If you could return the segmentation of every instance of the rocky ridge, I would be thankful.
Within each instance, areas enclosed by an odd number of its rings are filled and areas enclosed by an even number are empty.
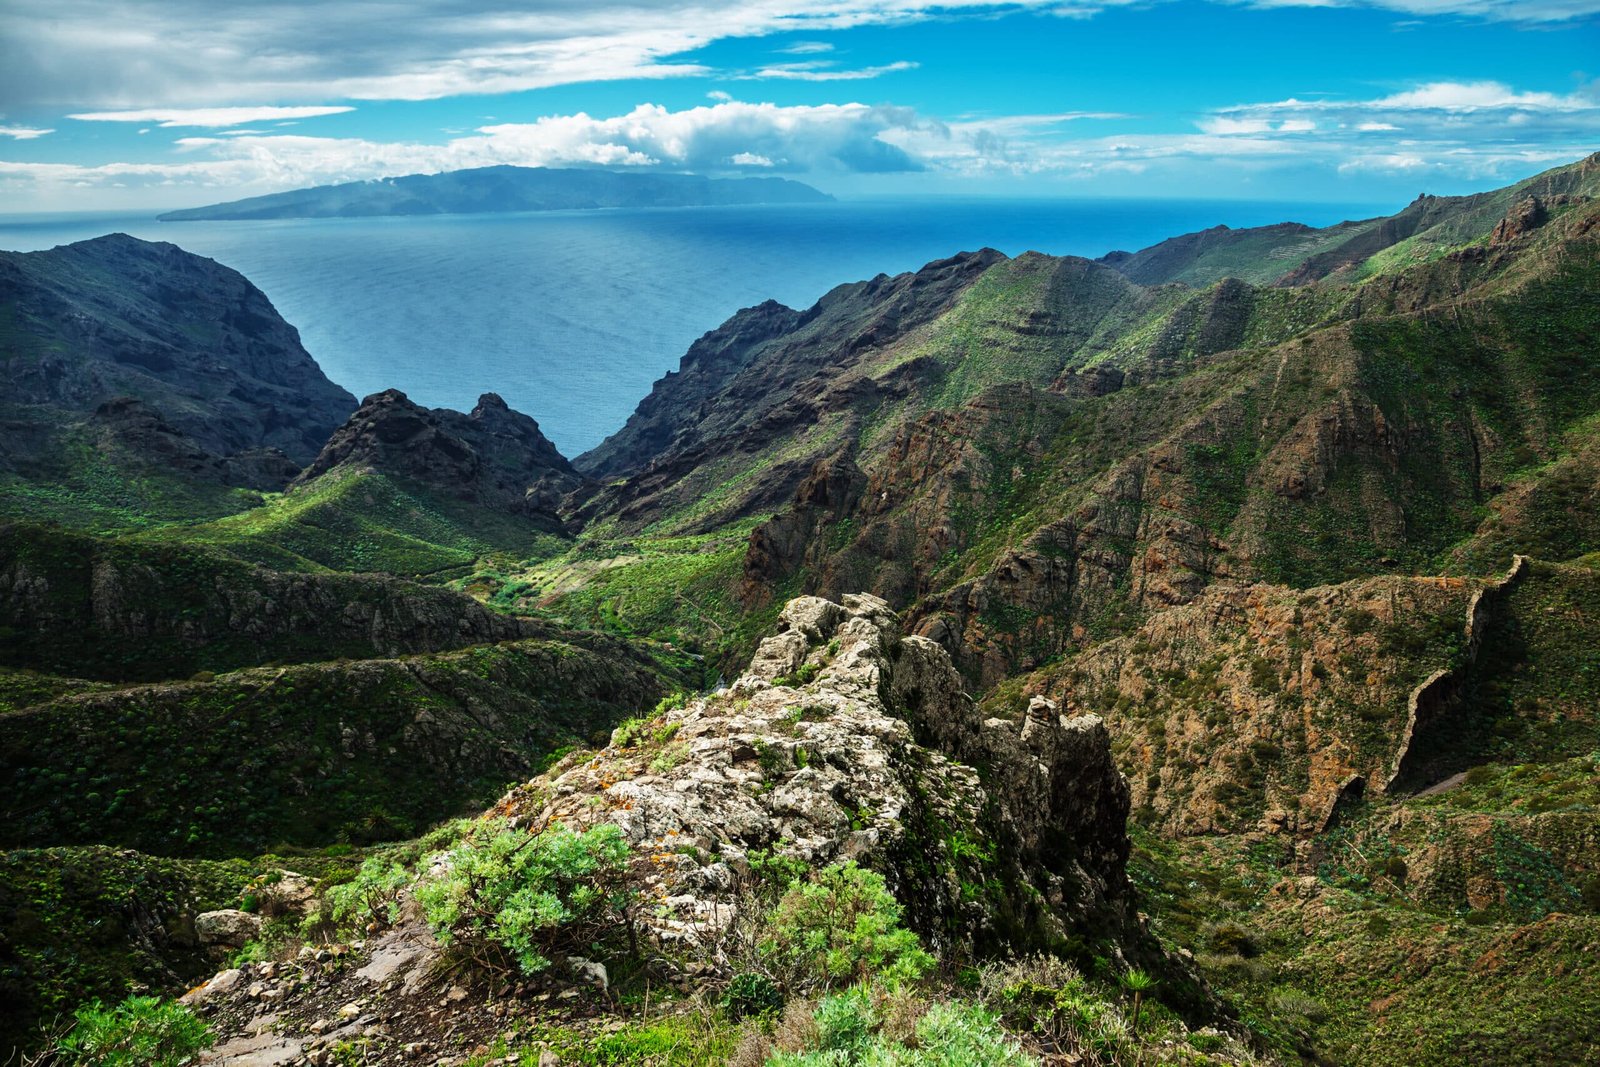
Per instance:
[[[530,518],[543,525],[559,528],[558,511],[565,496],[582,485],[584,480],[542,433],[534,419],[510,409],[497,394],[484,394],[470,413],[424,408],[411,402],[402,391],[391,389],[366,397],[356,412],[331,437],[292,485],[302,487],[339,468],[374,470],[423,487],[439,495]]]

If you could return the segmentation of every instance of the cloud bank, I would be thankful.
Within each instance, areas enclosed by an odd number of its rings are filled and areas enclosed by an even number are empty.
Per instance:
[[[1137,174],[1177,178],[1201,165],[1245,175],[1308,165],[1328,173],[1427,174],[1476,179],[1507,178],[1589,153],[1600,141],[1600,100],[1591,95],[1528,92],[1486,82],[1433,82],[1366,100],[1290,99],[1234,105],[1198,116],[1192,133],[1115,132],[1133,117],[1112,112],[1068,112],[939,120],[911,109],[858,103],[790,106],[729,100],[677,111],[646,103],[618,116],[554,115],[533,122],[488,124],[438,145],[232,129],[177,139],[177,157],[163,162],[110,164],[0,163],[0,188],[38,194],[83,186],[194,189],[194,200],[248,195],[311,185],[493,165],[638,167],[712,174],[785,173],[813,178],[926,172],[973,179],[1043,176],[1066,180]]]

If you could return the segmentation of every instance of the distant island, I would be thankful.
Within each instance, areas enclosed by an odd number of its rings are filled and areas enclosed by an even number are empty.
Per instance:
[[[431,174],[422,174],[308,188],[161,214],[159,221],[189,221],[398,216],[608,208],[671,207],[814,203],[829,202],[833,197],[800,182],[777,178],[714,179],[692,175],[619,172],[589,169],[532,168],[503,165]]]

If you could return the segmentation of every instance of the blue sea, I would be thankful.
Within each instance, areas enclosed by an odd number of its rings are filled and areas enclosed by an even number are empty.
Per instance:
[[[173,243],[238,269],[264,290],[329,376],[359,396],[396,386],[420,404],[469,409],[481,392],[499,392],[510,405],[535,417],[565,455],[577,455],[619,428],[656,379],[673,368],[690,343],[743,307],[772,299],[803,309],[837,284],[918,268],[927,261],[986,246],[1014,255],[1029,250],[1096,257],[1114,249],[1136,250],[1165,238],[1222,223],[1239,228],[1290,220],[1319,226],[1388,212],[1382,205],[1175,201],[943,199],[842,201],[823,205],[587,211],[338,220],[160,223],[151,216],[104,215],[0,216],[0,249],[32,251],[115,231]]]

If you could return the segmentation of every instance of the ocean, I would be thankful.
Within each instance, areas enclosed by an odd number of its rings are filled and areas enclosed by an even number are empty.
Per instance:
[[[675,367],[689,344],[740,308],[772,299],[803,309],[837,284],[914,269],[931,260],[986,246],[1014,255],[1028,250],[1095,257],[1114,249],[1136,250],[1170,236],[1223,223],[1237,228],[1291,220],[1317,225],[1387,213],[1393,206],[1200,201],[931,199],[842,201],[824,205],[583,211],[397,218],[161,223],[149,215],[0,216],[0,249],[32,251],[116,231],[169,242],[238,269],[264,291],[330,377],[359,396],[396,386],[420,403],[468,410],[482,392],[496,392],[534,418],[566,455],[577,456],[619,428],[656,379]]]

